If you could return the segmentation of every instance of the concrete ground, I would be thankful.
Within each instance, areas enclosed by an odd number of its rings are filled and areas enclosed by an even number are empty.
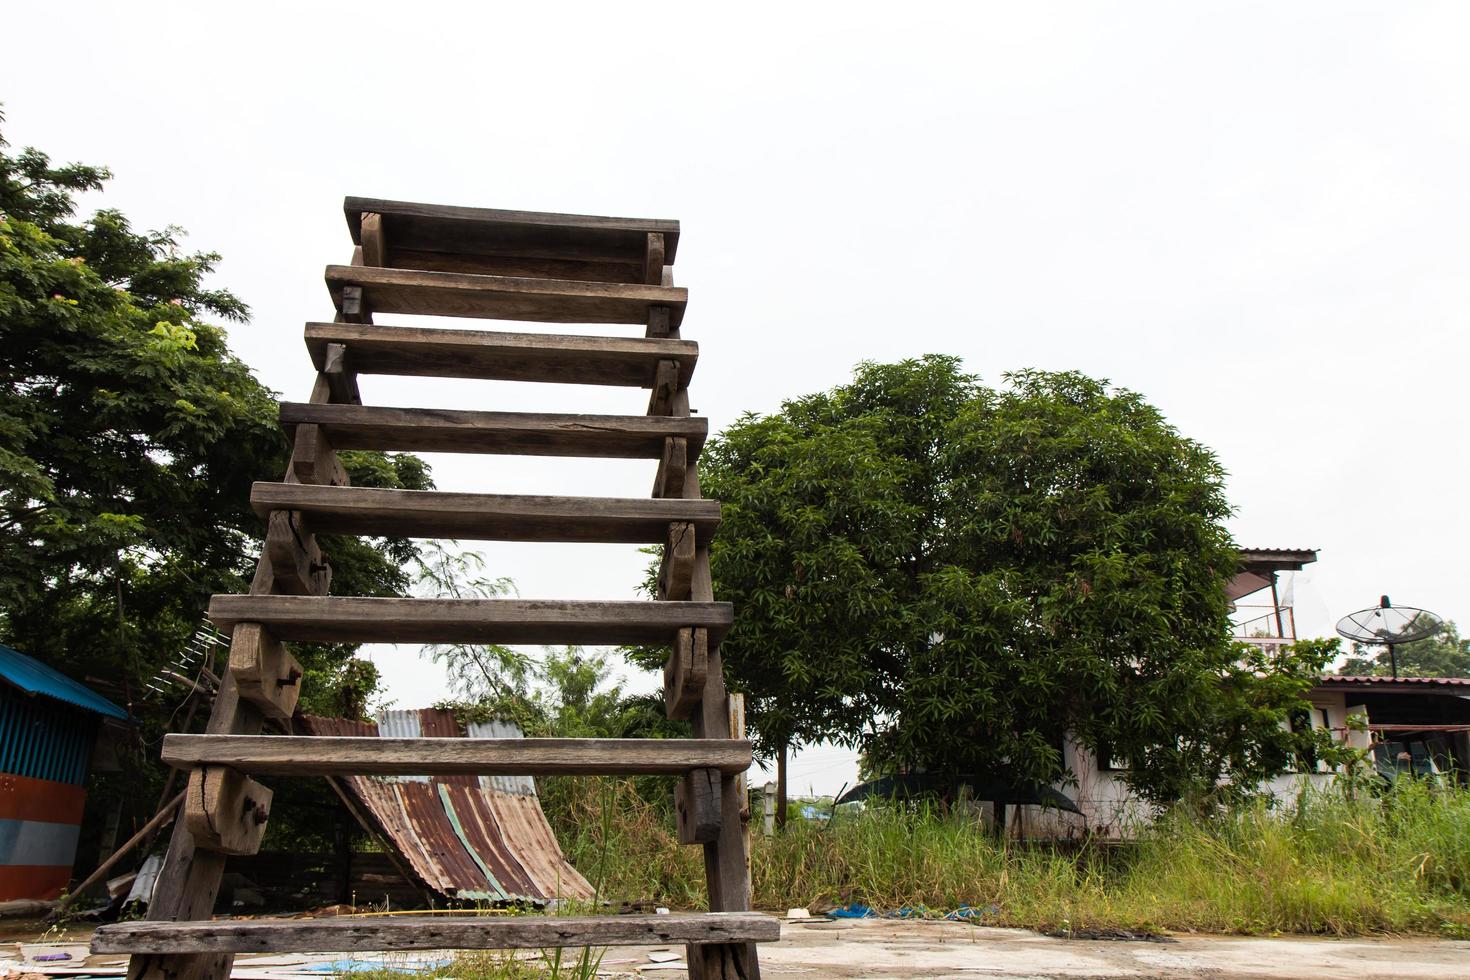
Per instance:
[[[1248,978],[1437,978],[1470,977],[1470,942],[1423,940],[1351,940],[1181,936],[1167,942],[1065,940],[1024,930],[977,927],[961,923],[878,920],[819,921],[783,923],[782,942],[761,946],[761,972],[767,977],[900,978],[1137,978],[1190,977],[1237,980]]]
[[[1100,941],[1056,939],[1025,930],[978,927],[961,923],[872,920],[784,922],[780,944],[762,944],[760,958],[763,977],[860,978],[875,980],[1014,978],[1209,978],[1215,980],[1281,980],[1285,978],[1434,978],[1440,980],[1470,976],[1470,942],[1423,940],[1356,940],[1183,936],[1164,941]],[[655,967],[644,949],[612,949],[603,962],[604,976],[685,978],[685,971]]]

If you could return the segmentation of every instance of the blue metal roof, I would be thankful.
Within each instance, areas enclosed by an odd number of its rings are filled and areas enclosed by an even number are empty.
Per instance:
[[[43,695],[105,716],[126,720],[128,715],[122,708],[88,688],[35,659],[0,643],[0,678],[29,693]]]

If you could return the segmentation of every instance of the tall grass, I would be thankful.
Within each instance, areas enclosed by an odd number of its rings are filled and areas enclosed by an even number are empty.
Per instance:
[[[1384,796],[1349,799],[1334,793],[1309,794],[1283,807],[1258,803],[1205,819],[1175,811],[1128,844],[1003,844],[984,832],[972,817],[879,808],[839,816],[827,827],[797,822],[773,838],[753,838],[752,877],[755,907],[775,910],[861,901],[882,911],[921,907],[936,913],[964,906],[985,910],[983,922],[1048,930],[1115,929],[1237,933],[1430,934],[1470,938],[1470,792],[1405,781]],[[666,806],[651,804],[626,781],[613,784],[615,819],[603,822],[593,809],[606,787],[563,798],[551,814],[569,858],[581,868],[603,865],[605,898],[699,909],[704,901],[701,849],[677,844]]]

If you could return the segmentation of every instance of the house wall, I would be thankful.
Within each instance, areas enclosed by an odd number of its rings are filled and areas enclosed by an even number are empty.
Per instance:
[[[1066,812],[1032,806],[1013,806],[1007,826],[1015,833],[1033,836],[1065,838],[1080,836],[1086,833],[1111,838],[1127,837],[1156,816],[1157,809],[1133,796],[1120,771],[1099,769],[1096,760],[1085,747],[1068,739],[1064,746],[1064,761],[1075,777],[1075,786],[1059,782],[1052,787],[1070,796],[1083,812],[1082,816]],[[1367,734],[1347,730],[1348,715],[1357,705],[1348,705],[1349,696],[1340,693],[1313,691],[1309,697],[1313,708],[1312,721],[1314,727],[1327,726],[1340,741],[1346,736],[1350,744],[1367,747]],[[1296,795],[1307,787],[1324,787],[1333,779],[1332,773],[1288,773],[1273,779],[1265,786],[1272,794],[1284,798]]]
[[[95,716],[47,698],[35,697],[0,684],[0,901],[16,899],[55,899],[63,892],[70,881],[85,799],[85,781],[97,724]]]

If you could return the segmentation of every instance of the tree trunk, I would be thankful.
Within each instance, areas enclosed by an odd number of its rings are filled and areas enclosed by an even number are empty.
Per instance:
[[[777,794],[775,820],[777,829],[784,829],[787,823],[787,757],[788,751],[786,743],[781,745],[777,758]]]

